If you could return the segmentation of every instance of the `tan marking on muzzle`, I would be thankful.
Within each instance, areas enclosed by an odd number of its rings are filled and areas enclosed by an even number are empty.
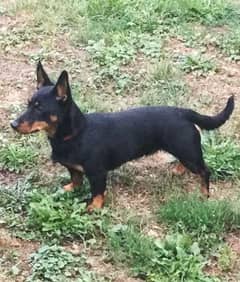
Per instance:
[[[31,131],[35,131],[46,130],[49,128],[49,124],[43,121],[36,121],[38,122],[34,122],[31,127]]]
[[[17,131],[21,132],[19,133],[28,134],[34,132],[32,131],[37,131],[42,129],[47,128],[48,124],[44,122],[35,122],[32,124],[26,121],[25,121],[21,123],[20,124],[17,128]]]
[[[33,123],[32,124],[26,121],[25,121],[21,123],[20,124],[17,129],[17,131],[23,134],[29,134],[33,132],[43,130],[47,131],[47,132],[49,136],[53,136],[56,130],[55,128],[50,126],[47,122],[41,121],[37,121]]]
[[[25,122],[20,123],[17,128],[16,128],[18,132],[26,134],[24,133],[30,133],[31,126],[30,125],[28,122],[24,121]]]

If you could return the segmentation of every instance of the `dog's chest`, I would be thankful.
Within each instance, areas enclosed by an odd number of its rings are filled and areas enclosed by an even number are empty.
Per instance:
[[[51,141],[52,153],[51,157],[54,162],[58,162],[64,165],[67,164],[80,164],[80,151],[78,147],[79,146],[77,146],[71,142],[56,142]]]

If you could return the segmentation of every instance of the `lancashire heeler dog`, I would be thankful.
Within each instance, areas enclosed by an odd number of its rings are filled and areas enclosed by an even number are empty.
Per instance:
[[[82,183],[82,176],[84,172],[90,183],[92,195],[92,199],[88,207],[88,212],[103,206],[108,171],[112,170],[131,160],[136,159],[142,156],[152,154],[159,150],[167,151],[173,155],[187,168],[192,172],[199,175],[201,179],[201,191],[205,196],[209,197],[209,179],[210,173],[203,159],[200,138],[200,134],[195,125],[203,129],[210,130],[220,127],[230,116],[234,108],[234,100],[233,96],[229,98],[225,109],[215,116],[206,116],[189,109],[165,106],[141,107],[125,111],[110,113],[97,113],[83,114],[73,100],[68,79],[68,73],[63,71],[55,84],[50,80],[39,61],[37,68],[37,89],[29,102],[27,110],[17,119],[11,123],[12,128],[23,134],[32,133],[41,130],[46,130],[52,149],[52,157],[53,161],[59,162],[69,170],[71,177],[71,183],[65,186],[65,190],[71,190]]]

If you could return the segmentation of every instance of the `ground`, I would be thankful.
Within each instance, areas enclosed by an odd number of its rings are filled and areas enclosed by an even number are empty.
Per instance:
[[[240,213],[238,208],[240,192],[240,102],[240,37],[239,20],[240,8],[237,1],[230,1],[225,4],[221,1],[193,1],[188,5],[183,1],[172,0],[164,7],[162,1],[154,1],[146,8],[144,1],[110,0],[70,1],[68,5],[59,0],[42,1],[42,5],[34,1],[17,0],[7,1],[0,2],[0,97],[1,101],[0,110],[0,212],[1,216],[0,225],[0,281],[204,281],[240,281],[239,270],[240,239],[239,234]],[[186,197],[186,201],[200,201],[198,193],[195,199],[187,198],[197,193],[199,184],[197,177],[188,172],[183,175],[175,175],[173,171],[176,160],[170,155],[163,152],[128,163],[109,175],[106,206],[102,212],[91,215],[85,214],[84,200],[89,196],[88,184],[85,180],[83,191],[67,195],[62,192],[62,186],[69,180],[65,169],[50,161],[50,148],[43,132],[30,136],[20,136],[12,131],[9,124],[25,107],[35,88],[36,82],[36,64],[39,58],[54,81],[64,68],[69,72],[74,97],[82,112],[122,110],[134,106],[163,104],[189,107],[204,114],[214,115],[224,107],[229,96],[235,95],[235,108],[230,120],[212,135],[212,141],[203,141],[204,151],[207,162],[216,172],[211,180],[211,195],[208,208],[214,206],[217,220],[211,218],[203,209],[198,219],[193,205],[192,215],[199,224],[194,227],[179,213],[166,215],[172,199],[179,205],[178,200]],[[216,222],[222,223],[218,230],[213,229]],[[227,208],[225,214],[221,214],[221,205]],[[173,254],[168,239],[175,247]],[[192,244],[178,242],[189,239]],[[209,136],[203,131],[202,136]]]

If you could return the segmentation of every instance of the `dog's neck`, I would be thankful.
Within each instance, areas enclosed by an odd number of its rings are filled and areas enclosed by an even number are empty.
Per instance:
[[[50,139],[61,141],[68,141],[72,139],[77,136],[81,135],[83,132],[85,128],[86,124],[86,119],[84,115],[77,106],[74,102],[71,102],[68,109],[67,109],[63,118],[61,122],[57,125],[56,130],[56,131],[53,137],[50,137]]]

